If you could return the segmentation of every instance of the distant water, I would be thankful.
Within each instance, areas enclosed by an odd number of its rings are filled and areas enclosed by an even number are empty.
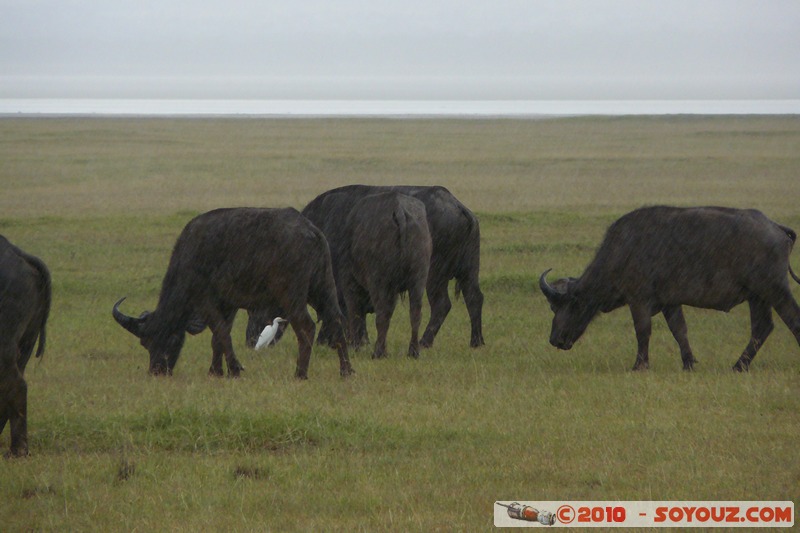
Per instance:
[[[800,114],[800,100],[594,100],[554,101],[536,100],[512,101],[502,100],[492,101],[356,100],[199,100],[97,99],[0,99],[0,115],[84,116],[230,116],[321,117],[351,116],[426,117],[533,117],[601,115],[659,115],[682,114],[737,115]]]

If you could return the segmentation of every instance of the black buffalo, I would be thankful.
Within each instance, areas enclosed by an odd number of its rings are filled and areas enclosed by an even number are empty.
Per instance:
[[[11,435],[9,456],[23,456],[28,454],[27,429],[27,385],[23,376],[27,364],[38,341],[36,356],[40,357],[44,353],[46,339],[45,330],[51,304],[51,278],[47,267],[40,259],[24,252],[0,235],[0,434],[9,420]]]
[[[800,343],[800,308],[790,292],[787,271],[800,283],[789,264],[789,256],[797,233],[772,221],[758,211],[712,207],[682,208],[658,206],[639,209],[624,216],[611,225],[593,260],[580,278],[561,279],[552,286],[546,282],[547,270],[540,277],[539,284],[554,312],[550,341],[556,347],[567,350],[576,342],[596,314],[628,305],[632,315],[638,343],[638,350],[634,370],[645,369],[649,366],[648,352],[652,315],[662,312],[680,349],[684,369],[690,370],[696,361],[689,346],[682,305],[726,311],[745,301],[749,302],[751,319],[751,339],[733,368],[738,371],[746,371],[773,328],[772,311],[773,307]]]
[[[341,375],[352,374],[343,330],[344,320],[338,304],[327,243],[322,232],[293,209],[230,208],[214,210],[198,216],[187,224],[176,242],[162,286],[157,309],[136,318],[124,315],[118,309],[121,300],[114,305],[113,316],[120,325],[138,337],[150,354],[150,372],[154,374],[172,374],[187,332],[198,333],[207,325],[211,330],[213,355],[209,374],[222,375],[222,357],[224,353],[230,377],[238,376],[242,368],[234,353],[230,332],[236,312],[240,307],[253,312],[275,307],[291,323],[299,344],[296,377],[306,379],[316,325],[306,309],[311,304],[321,319],[335,333],[330,344],[338,350]]]
[[[451,303],[448,293],[448,281],[456,278],[456,294],[462,293],[471,321],[470,346],[477,347],[484,345],[482,330],[482,318],[483,296],[479,284],[480,254],[480,234],[478,218],[443,186],[396,186],[392,187],[357,185],[350,185],[328,191],[318,196],[303,209],[302,213],[323,231],[329,243],[333,262],[334,276],[339,280],[339,265],[344,247],[345,221],[358,200],[369,195],[383,192],[396,191],[416,198],[424,204],[433,246],[426,290],[431,309],[431,316],[420,343],[422,347],[430,347],[451,308]],[[256,315],[251,314],[247,332],[248,344],[252,346],[259,332],[271,317],[264,314]],[[320,340],[328,339],[329,333],[323,324],[320,334]],[[345,306],[340,289],[340,305]]]
[[[427,280],[432,246],[424,204],[416,198],[392,191],[367,196],[357,200],[344,225],[344,238],[339,270],[339,280],[347,308],[350,337],[357,345],[366,333],[364,318],[369,308],[375,308],[377,336],[372,358],[385,357],[387,333],[398,295],[407,291],[409,296],[411,331],[408,356],[419,357],[419,330],[424,292]]]

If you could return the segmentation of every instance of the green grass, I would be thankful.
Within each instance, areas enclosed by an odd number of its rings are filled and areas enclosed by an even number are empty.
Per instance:
[[[780,320],[746,376],[729,371],[750,336],[746,305],[726,314],[687,308],[690,339],[699,362],[694,373],[682,373],[679,352],[662,318],[655,318],[649,372],[631,373],[636,345],[630,317],[624,309],[599,317],[570,352],[560,352],[548,345],[551,312],[535,285],[539,274],[548,267],[557,275],[580,275],[610,222],[629,209],[650,203],[757,207],[776,220],[800,230],[800,119],[792,117],[642,117],[544,120],[390,120],[20,119],[0,118],[0,233],[46,262],[53,273],[54,295],[46,355],[28,365],[30,458],[0,461],[0,520],[3,530],[346,530],[490,530],[495,500],[798,500],[800,496],[800,348]],[[110,306],[122,295],[129,315],[153,308],[175,239],[186,222],[205,209],[232,205],[302,206],[325,189],[350,183],[444,184],[480,216],[485,348],[468,349],[469,321],[462,301],[456,301],[433,347],[416,362],[403,356],[408,340],[408,302],[400,302],[389,334],[390,359],[372,362],[366,349],[350,355],[358,375],[341,380],[335,352],[315,346],[307,382],[293,380],[297,346],[291,334],[276,347],[257,354],[244,347],[244,313],[235,324],[234,343],[246,371],[240,380],[209,378],[210,333],[188,339],[172,379],[148,377],[146,351],[111,319]],[[800,272],[800,251],[794,251],[791,264]],[[0,451],[8,447],[8,429],[0,437]]]

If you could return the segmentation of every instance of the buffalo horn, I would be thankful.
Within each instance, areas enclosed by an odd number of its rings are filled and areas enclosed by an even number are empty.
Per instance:
[[[547,283],[546,278],[547,274],[553,269],[546,269],[541,275],[539,279],[539,287],[542,292],[546,297],[548,301],[552,303],[556,303],[564,299],[565,295],[557,290]]]
[[[125,329],[139,338],[141,335],[141,327],[143,320],[142,318],[137,319],[124,314],[119,310],[119,306],[126,298],[125,296],[114,304],[112,312],[113,316],[117,323],[121,325]]]

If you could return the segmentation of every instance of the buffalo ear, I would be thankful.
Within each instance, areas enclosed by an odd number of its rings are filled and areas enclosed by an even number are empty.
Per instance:
[[[560,294],[566,296],[570,296],[574,291],[575,286],[577,279],[573,277],[567,278],[561,278],[552,283],[552,287]]]
[[[186,332],[192,335],[196,335],[204,331],[206,327],[206,323],[202,319],[198,318],[192,318],[187,324],[185,328]]]

